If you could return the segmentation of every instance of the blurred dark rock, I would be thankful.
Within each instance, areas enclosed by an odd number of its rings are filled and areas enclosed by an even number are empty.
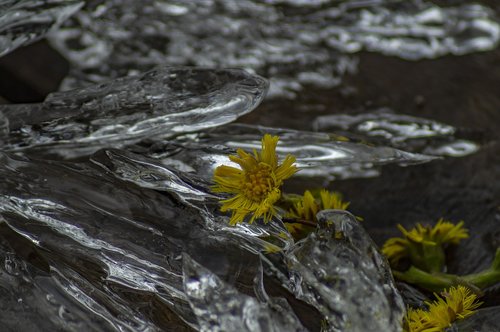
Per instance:
[[[69,64],[59,53],[49,46],[45,40],[42,40],[16,50],[0,58],[0,103],[23,103],[40,102],[44,100],[47,94],[58,90],[59,84],[69,71]]]

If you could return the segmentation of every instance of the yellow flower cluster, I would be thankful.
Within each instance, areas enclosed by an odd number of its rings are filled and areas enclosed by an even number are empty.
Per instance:
[[[483,303],[477,302],[477,295],[465,286],[460,286],[453,287],[442,293],[442,296],[435,294],[436,300],[432,302],[425,302],[429,310],[417,309],[409,309],[405,317],[404,328],[404,332],[440,332],[449,327],[454,321],[468,317]]]
[[[296,202],[293,205],[286,215],[287,218],[291,218],[309,221],[315,223],[317,222],[316,215],[319,211],[327,209],[333,209],[346,210],[350,203],[343,201],[340,193],[336,192],[331,192],[325,189],[322,189],[319,194],[319,199],[315,199],[312,193],[308,190],[305,191],[303,196]],[[301,237],[298,235],[305,231],[308,226],[300,223],[292,222],[291,223],[287,222],[285,225],[289,232],[296,237]]]
[[[262,217],[266,223],[278,212],[274,205],[281,197],[281,187],[284,180],[290,177],[297,171],[297,167],[293,165],[296,158],[288,154],[280,165],[278,163],[276,148],[279,137],[266,134],[261,141],[262,147],[260,152],[253,150],[253,154],[248,153],[241,149],[237,149],[237,155],[228,156],[231,161],[238,164],[240,168],[223,165],[216,168],[214,176],[213,192],[234,194],[233,196],[222,201],[221,212],[231,211],[230,225],[234,225],[244,221],[247,215],[251,215],[249,222],[251,223],[256,219]]]
[[[336,192],[330,192],[325,189],[321,189],[319,197],[319,201],[317,201],[309,190],[305,190],[303,197],[297,202],[293,206],[288,213],[287,216],[291,218],[295,218],[312,221],[316,221],[316,215],[319,211],[327,209],[335,209],[346,210],[350,203],[348,202],[344,202],[340,193]]]
[[[412,230],[407,230],[402,226],[398,224],[398,229],[400,230],[404,237],[391,238],[386,241],[382,248],[382,253],[388,258],[392,265],[395,265],[402,259],[409,256],[412,246],[419,245],[435,246],[447,244],[457,244],[463,239],[468,238],[468,231],[463,226],[464,224],[463,220],[456,225],[441,218],[434,227],[428,226],[424,226],[419,223]]]

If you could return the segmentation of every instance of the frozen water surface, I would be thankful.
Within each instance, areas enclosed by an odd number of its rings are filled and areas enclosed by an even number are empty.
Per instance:
[[[297,153],[299,164],[326,177],[334,165],[341,167],[353,163],[424,162],[430,158],[390,148],[376,148],[354,143],[334,141],[326,134],[237,125],[226,126],[210,131],[206,129],[225,123],[254,108],[264,96],[267,87],[266,80],[239,70],[214,70],[175,68],[161,68],[140,76],[120,79],[99,85],[51,95],[42,104],[1,106],[6,125],[0,171],[3,179],[0,200],[5,268],[14,271],[3,275],[4,283],[23,283],[27,286],[10,292],[2,305],[23,312],[24,323],[6,320],[7,326],[30,329],[32,322],[47,314],[46,328],[124,330],[154,330],[168,328],[211,330],[216,316],[221,330],[238,326],[251,331],[305,330],[313,323],[300,321],[286,300],[267,296],[262,281],[255,281],[262,277],[261,260],[272,246],[282,252],[278,261],[266,259],[263,269],[272,275],[277,269],[285,297],[301,299],[314,307],[334,326],[350,315],[358,315],[363,309],[347,305],[339,315],[340,307],[354,300],[349,294],[335,305],[337,297],[329,298],[334,290],[319,294],[315,297],[331,304],[325,307],[297,290],[297,278],[307,278],[317,267],[294,265],[298,250],[278,219],[267,225],[258,224],[227,227],[227,217],[220,214],[217,207],[218,197],[210,192],[212,167],[202,161],[219,154],[224,158],[238,146],[248,149],[256,147],[263,131],[281,135],[280,154]],[[386,311],[387,302],[371,304],[378,315],[370,318],[395,331],[394,312]],[[379,287],[373,282],[367,285],[353,279],[351,290]],[[69,158],[80,157],[78,162],[49,161],[35,158]],[[10,246],[23,243],[22,257]],[[330,287],[323,281],[310,281],[321,288]],[[392,290],[392,279],[379,279]],[[116,129],[102,133],[113,121]],[[307,139],[309,143],[301,151],[299,143]],[[255,288],[255,292],[240,292],[247,287]],[[151,120],[156,126],[142,126]],[[234,310],[225,311],[225,303]]]
[[[161,67],[141,75],[119,79],[74,90],[50,94],[42,104],[11,105],[0,105],[0,110],[8,120],[11,138],[4,148],[15,151],[36,147],[67,157],[76,157],[94,152],[101,147],[110,145],[118,147],[150,137],[160,136],[162,139],[183,133],[197,131],[233,121],[238,117],[253,110],[261,101],[265,94],[268,84],[266,80],[258,76],[248,74],[244,70],[232,69],[211,70],[198,68],[183,68]]]
[[[19,47],[44,37],[48,32],[57,28],[67,19],[84,5],[83,1],[54,0],[48,1],[17,0],[4,0],[0,2],[0,57]]]
[[[357,59],[349,54],[367,50],[414,60],[493,49],[499,42],[500,28],[492,10],[484,6],[467,4],[441,7],[431,1],[417,0],[310,1],[220,0],[197,1],[183,0],[155,1],[115,0],[105,2],[92,0],[63,27],[50,37],[51,43],[74,64],[73,72],[63,85],[64,89],[113,77],[134,74],[137,70],[144,71],[158,64],[235,67],[246,68],[271,79],[270,96],[295,97],[305,86],[330,87],[340,84],[343,74],[357,71]]]
[[[499,45],[499,23],[486,5],[456,3],[445,6],[422,0],[400,1],[259,0],[157,1],[112,0],[79,2],[75,1],[0,1],[0,56],[53,30],[49,40],[73,65],[59,92],[52,93],[40,104],[0,104],[0,270],[0,325],[8,331],[163,331],[234,331],[400,331],[404,306],[385,261],[359,221],[345,211],[324,211],[318,214],[319,227],[305,239],[295,243],[277,216],[269,224],[256,223],[228,227],[228,216],[218,211],[220,195],[210,192],[213,171],[218,165],[231,163],[227,157],[240,147],[249,150],[259,147],[264,132],[281,136],[277,155],[294,154],[301,169],[297,177],[329,180],[377,176],[383,164],[410,166],[440,158],[465,156],[479,150],[479,144],[459,137],[456,127],[436,121],[378,109],[360,114],[322,116],[314,121],[314,132],[229,123],[254,110],[267,95],[296,98],[306,86],[330,88],[341,83],[344,73],[357,71],[357,52],[366,50],[413,60],[489,50]],[[495,325],[493,307],[452,328],[466,331]],[[418,303],[421,294],[408,289],[403,292]]]

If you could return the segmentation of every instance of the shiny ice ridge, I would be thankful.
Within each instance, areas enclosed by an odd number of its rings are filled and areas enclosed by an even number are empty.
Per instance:
[[[405,311],[403,300],[396,288],[387,262],[356,218],[346,211],[334,210],[324,210],[317,214],[319,229],[295,246],[284,258],[291,277],[281,275],[282,280],[286,283],[288,278],[288,286],[297,297],[314,306],[324,315],[328,331],[402,331],[402,318]]]
[[[277,301],[267,298],[268,303],[262,302],[255,298],[241,293],[232,286],[223,281],[209,270],[202,266],[187,255],[183,255],[183,285],[192,309],[198,320],[200,331],[206,332],[233,331],[265,332],[296,331],[307,331],[302,325],[287,302]]]
[[[4,150],[17,151],[34,148],[67,158],[72,158],[90,154],[101,147],[121,147],[152,137],[168,138],[182,133],[193,132],[227,123],[252,110],[261,102],[268,88],[268,82],[259,76],[249,74],[241,69],[210,69],[183,67],[160,67],[141,75],[122,78],[74,90],[50,94],[42,104],[29,104],[0,105],[0,110],[10,133],[7,138],[3,129]]]
[[[407,151],[423,153],[429,155],[459,157],[474,153],[479,149],[479,145],[471,141],[455,137],[456,129],[452,126],[433,120],[395,113],[385,107],[371,112],[354,115],[341,114],[321,116],[316,118],[313,123],[314,130],[324,132],[345,132],[359,136],[365,140],[402,149]]]
[[[19,47],[37,40],[45,36],[48,32],[57,28],[66,20],[84,5],[83,1],[54,0],[50,1],[17,0],[5,0],[0,2],[0,57]]]
[[[125,169],[124,163],[129,162],[129,168],[146,167],[144,160],[135,161],[126,153],[129,159],[118,159],[119,151],[114,150],[113,159],[104,151],[93,156],[92,162],[70,163],[50,161],[35,161],[27,158],[1,153],[0,174],[5,180],[0,184],[0,259],[4,260],[1,265],[0,283],[8,286],[1,288],[0,307],[22,319],[17,321],[0,317],[1,326],[28,331],[39,320],[44,329],[72,331],[91,330],[120,331],[157,331],[169,329],[184,331],[199,329],[197,317],[190,306],[193,300],[183,286],[182,254],[188,255],[200,261],[213,273],[233,280],[236,286],[247,288],[253,286],[238,275],[256,274],[260,267],[257,255],[261,250],[254,234],[246,235],[248,239],[242,246],[243,232],[236,236],[230,231],[212,231],[207,218],[212,218],[204,204],[195,205],[170,194],[188,191],[196,184],[187,180],[167,185],[160,191],[152,178],[150,187],[146,176],[135,183],[133,174],[114,173],[113,162]],[[281,308],[272,301],[266,306],[249,299],[264,316],[278,317],[271,312]],[[281,321],[269,324],[287,324],[293,317],[280,312]],[[253,314],[245,312],[248,316],[247,324],[258,326],[261,322],[252,319]]]
[[[0,153],[0,176],[4,179],[0,184],[0,258],[4,260],[0,281],[7,285],[20,285],[0,296],[0,306],[23,320],[16,321],[0,319],[3,326],[28,330],[38,319],[44,328],[77,331],[84,329],[123,331],[175,329],[183,332],[190,329],[209,330],[208,326],[239,326],[248,331],[286,330],[301,331],[305,328],[295,315],[300,308],[289,306],[285,300],[267,296],[263,286],[260,258],[268,242],[277,243],[283,228],[273,230],[275,222],[265,225],[255,223],[248,227],[226,227],[227,219],[221,218],[205,182],[190,174],[173,170],[154,160],[117,149],[101,150],[92,156],[90,161],[74,162],[31,160],[25,157]],[[292,248],[286,243],[280,247],[279,261],[267,264],[265,268],[284,272],[278,278],[289,291],[283,290],[285,296],[299,298],[315,307],[331,322],[336,313],[320,305],[327,302],[330,308],[345,307],[345,317],[357,317],[362,310],[368,310],[363,317],[369,320],[376,314],[378,326],[391,326],[392,319],[384,309],[393,291],[390,282],[382,278],[383,264],[366,234],[347,221],[342,221],[338,227],[365,258],[353,256],[353,262],[361,262],[351,279],[352,292],[359,294],[366,290],[386,297],[376,298],[370,307],[362,303],[358,309],[345,304],[347,300],[326,291],[316,294],[314,302],[306,292],[325,280],[312,279],[311,274],[318,276],[319,266],[306,264],[303,258],[308,257],[324,261],[328,273],[337,272],[327,258],[332,256],[334,244],[323,239],[326,230],[316,232],[320,242],[311,255],[299,244]],[[392,315],[399,316],[399,303],[394,299]],[[239,292],[253,287],[255,297]],[[223,226],[214,227],[218,219],[222,220]],[[384,292],[378,291],[381,283],[385,285]],[[231,285],[221,280],[232,280]],[[203,267],[193,261],[203,262]]]
[[[344,74],[357,70],[357,60],[349,54],[367,50],[414,60],[452,54],[461,54],[494,49],[500,39],[500,26],[492,10],[482,5],[453,5],[440,7],[436,2],[420,0],[350,0],[346,1],[328,0],[307,1],[299,0],[216,0],[198,1],[184,0],[154,1],[116,0],[104,2],[90,2],[61,29],[50,36],[51,43],[73,63],[74,69],[63,85],[63,89],[147,70],[158,64],[230,67],[242,67],[269,78],[271,82],[270,95],[293,98],[305,86],[332,87],[339,84]]]
[[[320,177],[331,180],[335,178],[369,177],[378,175],[378,167],[385,164],[393,163],[408,165],[431,161],[436,157],[407,152],[389,147],[375,147],[359,143],[338,141],[328,134],[258,126],[237,124],[232,124],[191,136],[178,137],[176,141],[166,142],[154,142],[145,154],[181,170],[186,170],[188,164],[191,171],[208,181],[212,178],[214,169],[221,165],[234,165],[227,156],[234,153],[238,147],[245,150],[260,149],[261,145],[260,141],[264,133],[268,133],[281,136],[276,150],[281,159],[287,154],[292,154],[297,158],[296,165],[301,169],[295,176]]]

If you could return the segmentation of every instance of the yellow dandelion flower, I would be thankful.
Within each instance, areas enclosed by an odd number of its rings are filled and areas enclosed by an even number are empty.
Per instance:
[[[424,226],[419,223],[417,223],[416,227],[408,231],[402,225],[398,225],[398,228],[408,240],[418,243],[449,244],[447,243],[458,244],[463,239],[468,238],[468,233],[467,229],[463,228],[464,222],[462,221],[455,225],[452,223],[441,218],[438,221],[435,226]]]
[[[421,309],[417,309],[409,308],[404,318],[403,331],[406,332],[439,332],[440,330],[439,328],[435,327],[428,321],[427,316],[427,311]]]
[[[257,218],[263,217],[266,223],[278,212],[274,206],[281,196],[280,188],[284,180],[292,176],[298,169],[293,164],[296,158],[288,154],[279,166],[276,150],[279,137],[266,134],[262,139],[262,149],[259,153],[254,148],[253,155],[241,149],[237,149],[237,155],[229,156],[230,160],[238,164],[242,169],[223,165],[216,168],[214,175],[215,184],[212,188],[214,192],[234,194],[235,195],[222,201],[221,212],[232,211],[230,224],[234,225],[243,221],[247,215],[251,214],[250,224]]]
[[[475,311],[482,303],[477,301],[477,295],[472,292],[469,288],[460,285],[456,287],[452,287],[446,291],[442,292],[441,296],[435,294],[436,298],[436,301],[425,303],[428,305],[429,309],[426,315],[426,320],[434,326],[444,329],[450,326],[454,321],[466,318],[475,313]]]
[[[384,244],[382,248],[382,252],[393,266],[397,264],[401,260],[409,255],[409,243],[406,239],[400,238],[389,238]]]
[[[319,204],[315,200],[312,194],[309,190],[306,190],[302,198],[297,202],[294,205],[287,215],[292,218],[295,218],[312,221],[316,221],[316,214],[319,212],[320,208]]]
[[[382,248],[382,252],[389,260],[392,264],[396,264],[402,259],[409,256],[412,250],[416,252],[422,250],[416,248],[417,245],[432,247],[448,244],[457,244],[463,239],[468,237],[468,231],[464,227],[464,222],[462,221],[457,224],[454,224],[441,218],[434,226],[425,226],[419,223],[417,223],[413,229],[407,230],[401,225],[397,226],[403,235],[404,237],[397,237],[388,239],[384,244]]]
[[[336,192],[330,192],[324,189],[322,189],[320,193],[321,203],[321,210],[330,209],[346,210],[350,204],[350,202],[346,202],[342,200],[342,196],[340,193]]]
[[[409,308],[405,316],[404,327],[404,332],[440,332],[451,326],[452,322],[471,316],[482,303],[477,302],[477,295],[465,286],[460,285],[456,287],[452,287],[447,291],[442,293],[442,296],[435,294],[436,300],[432,302],[426,302],[428,310]]]
[[[442,244],[450,243],[451,244],[458,244],[461,240],[469,237],[468,230],[463,227],[464,223],[465,222],[461,221],[456,225],[452,223],[441,218],[433,228],[429,232],[429,238],[430,238],[437,243]]]
[[[320,210],[331,209],[336,209],[345,210],[349,206],[350,202],[344,202],[340,193],[336,192],[331,192],[322,188],[320,192],[319,199],[315,199],[312,193],[308,190],[305,191],[303,197],[298,201],[294,203],[292,208],[288,212],[286,216],[289,218],[300,219],[314,222],[315,224],[317,222],[316,215]],[[287,222],[285,225],[289,232],[296,237],[300,237],[299,234],[305,235],[307,233],[307,229],[311,229],[311,226],[299,223]]]
[[[319,201],[315,199],[312,193],[308,190],[305,191],[303,197],[297,202],[293,206],[289,211],[287,217],[300,219],[317,222],[316,215],[320,210],[335,209],[346,210],[350,203],[348,202],[344,202],[340,193],[336,192],[329,192],[328,190],[322,189],[320,193]]]

